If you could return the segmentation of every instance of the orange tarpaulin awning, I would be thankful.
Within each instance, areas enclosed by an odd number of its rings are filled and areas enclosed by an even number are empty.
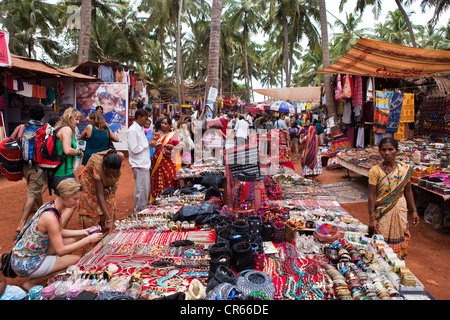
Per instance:
[[[450,72],[450,51],[425,49],[402,46],[380,41],[361,38],[346,54],[333,64],[319,72],[321,74],[348,74],[373,77],[388,78],[406,78],[426,76],[443,73]]]

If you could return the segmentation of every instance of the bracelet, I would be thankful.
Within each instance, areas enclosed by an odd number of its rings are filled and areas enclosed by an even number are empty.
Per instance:
[[[113,221],[114,221],[114,219],[110,219],[110,220],[105,221],[105,223],[109,223]]]

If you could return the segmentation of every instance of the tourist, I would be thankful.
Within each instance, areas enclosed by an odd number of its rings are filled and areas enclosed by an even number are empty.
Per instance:
[[[155,136],[155,132],[151,141],[148,141],[144,131],[144,125],[148,118],[149,114],[145,109],[137,109],[135,115],[135,119],[132,125],[127,129],[127,141],[130,165],[133,171],[135,183],[134,190],[134,213],[138,213],[146,208],[150,195],[150,173],[151,161],[149,149],[155,147],[156,143]]]
[[[304,144],[304,148],[302,156],[302,176],[307,177],[314,177],[323,173],[321,157],[321,153],[319,149],[319,143],[320,145],[319,137],[316,132],[315,126],[309,126],[306,136],[303,139]]]
[[[281,114],[278,120],[275,121],[274,126],[276,128],[280,128],[282,130],[287,130],[288,128],[286,124],[285,118],[285,114]]]
[[[84,168],[80,175],[79,180],[83,187],[79,207],[78,218],[81,229],[87,229],[99,225],[103,231],[109,231],[113,229],[115,219],[117,183],[121,175],[121,166],[124,155],[116,150],[111,149],[109,150],[93,154]],[[91,248],[84,248],[87,253]]]
[[[376,165],[369,170],[368,201],[370,222],[369,227],[371,233],[382,235],[386,243],[390,246],[400,259],[404,259],[407,255],[407,249],[410,236],[408,220],[408,212],[412,214],[412,222],[415,227],[419,222],[419,217],[416,209],[410,181],[411,174],[414,168],[402,162],[397,162],[396,157],[398,153],[398,143],[395,139],[388,137],[381,140],[378,146],[380,154],[383,160],[380,164]]]
[[[236,133],[237,146],[238,145],[243,145],[247,143],[247,141],[249,133],[249,123],[245,120],[243,115],[240,115],[238,120],[235,125],[234,129]]]
[[[319,120],[314,120],[314,124],[316,128],[316,131],[319,136],[320,140],[320,143],[323,144],[324,142],[325,132],[324,128],[322,124]]]
[[[70,219],[81,198],[82,186],[75,178],[67,178],[58,185],[58,196],[55,200],[49,201],[39,208],[39,209],[32,218],[22,230],[20,234],[21,238],[16,242],[12,249],[11,265],[13,270],[19,277],[26,278],[31,278],[23,284],[23,288],[28,291],[36,285],[41,284],[53,274],[64,270],[69,266],[75,264],[81,257],[72,253],[90,243],[100,241],[102,237],[102,233],[97,233],[89,234],[89,229],[75,230],[69,230],[64,228]]]
[[[88,161],[92,154],[103,151],[108,150],[108,143],[110,140],[115,142],[119,142],[118,137],[110,130],[103,117],[100,112],[94,111],[89,114],[89,124],[81,134],[80,139],[86,141],[86,146],[83,157],[82,161],[82,165],[86,165]]]
[[[153,202],[161,192],[170,187],[174,187],[175,185],[176,165],[172,158],[172,149],[179,144],[177,134],[171,130],[172,123],[169,117],[158,118],[155,124],[154,133],[154,137],[152,141],[156,140],[155,148],[155,152],[152,159],[151,180],[151,187],[150,202]]]
[[[61,166],[56,171],[53,175],[48,175],[51,189],[58,195],[57,187],[60,182],[68,178],[75,178],[73,167],[74,159],[75,156],[82,156],[83,152],[81,150],[77,150],[77,142],[75,136],[76,128],[81,118],[81,112],[74,108],[69,108],[64,111],[59,124],[61,128],[56,135],[57,139],[56,143],[56,150],[59,155],[65,155],[65,159]]]
[[[32,161],[24,162],[23,169],[23,177],[25,178],[27,185],[27,192],[25,202],[22,211],[22,216],[16,231],[19,233],[31,215],[34,205],[38,208],[43,204],[42,195],[45,180],[44,177],[43,170]],[[30,133],[43,125],[42,120],[45,115],[45,110],[43,104],[34,104],[30,106],[28,113],[31,120],[25,124],[24,130],[28,130],[27,128],[35,128]],[[15,130],[12,136],[16,136],[19,126]]]

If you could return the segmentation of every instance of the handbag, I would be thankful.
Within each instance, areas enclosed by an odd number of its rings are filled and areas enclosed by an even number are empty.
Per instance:
[[[1,271],[5,277],[9,278],[13,278],[17,277],[17,275],[12,268],[11,263],[12,250],[11,252],[5,253],[2,254],[1,259]]]

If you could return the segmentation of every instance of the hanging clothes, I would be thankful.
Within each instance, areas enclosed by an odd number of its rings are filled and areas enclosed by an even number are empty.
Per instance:
[[[352,99],[353,97],[353,76],[351,75],[346,75],[343,77],[343,81],[342,98],[345,99]]]
[[[367,80],[366,97],[366,101],[370,101],[374,99],[374,88],[372,78],[368,78]]]
[[[414,94],[406,93],[405,93],[403,97],[403,102],[400,120],[401,123],[413,123],[415,120],[415,109]]]
[[[357,134],[356,147],[359,148],[364,148],[365,146],[365,132],[364,127],[359,127],[358,130]]]
[[[106,82],[114,82],[114,72],[112,68],[112,67],[101,65],[99,67],[99,78],[100,78]]]
[[[59,81],[57,85],[58,90],[59,92],[59,94],[64,100],[65,96],[65,91],[64,86],[62,81]]]
[[[360,76],[355,76],[354,79],[353,94],[353,98],[352,102],[354,107],[362,107],[363,103],[363,86],[362,77]]]
[[[338,101],[342,100],[342,89],[341,76],[339,73],[337,76],[337,79],[335,91],[335,100]]]
[[[400,92],[393,92],[391,100],[390,98],[389,106],[389,110],[390,110],[388,122],[386,130],[387,133],[395,133],[398,131],[401,112],[402,108],[403,98],[403,94]]]
[[[385,134],[387,125],[389,118],[389,107],[388,100],[385,95],[383,91],[376,91],[376,100],[374,113],[373,128],[373,132],[379,134]]]
[[[344,104],[344,110],[342,118],[342,123],[347,124],[351,124],[352,120],[352,107],[351,102],[347,101],[345,101]]]

